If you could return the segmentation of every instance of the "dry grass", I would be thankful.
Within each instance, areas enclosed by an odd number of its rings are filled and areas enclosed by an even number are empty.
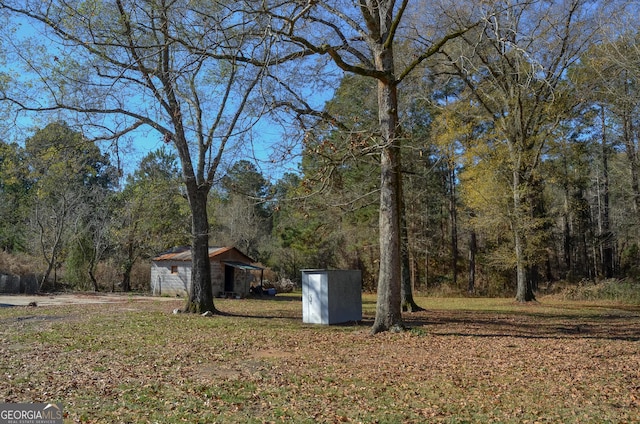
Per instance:
[[[171,313],[182,301],[151,301],[127,297],[115,304],[0,309],[0,402],[63,402],[69,422],[122,423],[232,422],[362,422],[366,423],[479,422],[521,423],[525,422],[600,423],[640,422],[640,308],[613,303],[543,301],[535,305],[521,306],[505,299],[417,299],[428,311],[405,316],[412,330],[399,334],[368,335],[373,316],[374,297],[364,296],[365,320],[360,324],[340,326],[315,326],[302,324],[299,294],[268,300],[218,300],[217,307],[230,315],[209,318]]]
[[[0,250],[0,273],[8,273],[22,276],[37,273],[43,273],[44,268],[40,260],[34,257],[30,257],[26,255],[13,255],[2,250]]]

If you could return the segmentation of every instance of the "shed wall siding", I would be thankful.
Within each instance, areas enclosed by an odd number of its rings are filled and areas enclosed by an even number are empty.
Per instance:
[[[157,262],[153,261],[151,268],[151,280],[152,292],[154,295],[171,296],[178,296],[185,297],[188,295],[191,278],[191,264],[183,262],[165,261]],[[171,273],[172,265],[177,267],[177,273]]]
[[[151,267],[151,286],[152,294],[158,296],[176,296],[185,297],[189,294],[191,278],[191,262],[177,261],[153,261]],[[214,296],[218,296],[224,292],[225,270],[225,263],[217,261],[211,261],[211,276],[212,292]],[[255,278],[251,272],[246,270],[236,268],[234,271],[234,283],[233,292],[242,296],[246,296],[249,292],[250,284]],[[223,260],[239,260],[243,258],[239,255],[231,255]],[[178,272],[171,274],[171,266],[176,266]]]
[[[224,265],[220,262],[211,262],[211,269],[212,291],[214,296],[218,296],[220,292],[224,291]]]
[[[235,279],[234,284],[236,287],[236,291],[240,293],[247,294],[249,293],[250,286],[251,282],[255,280],[254,276],[249,270],[236,269]]]

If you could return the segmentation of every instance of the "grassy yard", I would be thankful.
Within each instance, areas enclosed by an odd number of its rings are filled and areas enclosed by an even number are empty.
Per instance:
[[[359,325],[321,326],[302,324],[300,294],[261,300],[217,300],[216,306],[229,315],[208,317],[171,313],[184,305],[182,300],[166,301],[123,296],[122,302],[99,305],[0,308],[0,402],[62,402],[68,416],[65,422],[111,423],[223,423],[304,422],[421,423],[428,422],[571,423],[640,422],[640,307],[600,302],[569,302],[543,298],[539,304],[520,306],[508,299],[464,299],[416,298],[427,311],[404,316],[411,329],[405,333],[369,335],[376,298],[364,296],[365,319]]]

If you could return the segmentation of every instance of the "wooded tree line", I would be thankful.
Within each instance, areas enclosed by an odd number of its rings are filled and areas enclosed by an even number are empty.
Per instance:
[[[39,250],[54,272],[63,257],[85,260],[89,269],[102,257],[117,258],[127,288],[127,269],[141,255],[181,242],[193,245],[193,289],[186,310],[213,309],[206,250],[208,244],[233,244],[276,270],[283,277],[298,278],[299,268],[319,267],[362,268],[366,285],[379,291],[376,330],[401,326],[400,305],[410,307],[411,288],[446,286],[488,294],[515,290],[518,301],[532,300],[537,287],[548,282],[633,275],[638,259],[637,209],[639,200],[637,99],[638,59],[633,3],[588,1],[487,1],[470,5],[455,1],[233,2],[153,1],[139,4],[122,0],[70,2],[46,1],[0,2],[8,24],[3,33],[4,61],[2,100],[17,123],[30,113],[53,122],[17,144],[3,142],[1,195],[20,207],[3,207],[2,248],[36,251],[34,234],[41,239]],[[103,152],[74,152],[74,159],[99,155],[105,167],[91,171],[105,178],[100,182],[78,182],[73,196],[66,198],[48,172],[39,178],[31,161],[45,152],[56,131],[68,131],[67,140],[50,155],[100,141],[111,143],[112,150],[142,127],[152,128],[167,144],[167,149],[152,153],[119,188],[116,184],[121,159],[109,164]],[[300,154],[300,170],[269,180],[250,159],[258,121],[281,127],[283,136],[270,147],[274,163]],[[74,232],[75,255],[56,244],[57,239]],[[46,37],[19,35],[23,22],[29,22]],[[319,108],[314,102],[314,93],[332,91],[332,99]],[[62,216],[40,212],[45,201]],[[73,201],[92,206],[85,217]],[[74,169],[79,163],[63,163],[60,168]]]
[[[525,281],[518,299],[533,299],[535,289],[560,280],[572,282],[617,277],[634,277],[638,267],[637,220],[637,156],[638,126],[633,115],[638,96],[632,92],[637,83],[637,33],[617,27],[624,19],[611,11],[611,28],[585,15],[580,2],[572,2],[567,10],[554,3],[522,3],[495,15],[490,23],[469,31],[444,46],[415,78],[405,82],[406,103],[402,105],[402,162],[406,269],[415,287],[426,288],[445,284],[458,290],[485,293],[504,293],[516,289],[515,281]],[[317,245],[319,260],[329,266],[364,267],[368,284],[373,287],[378,270],[375,243],[379,162],[371,145],[376,123],[375,83],[359,77],[345,77],[325,111],[343,125],[315,131],[303,155],[301,197],[316,190],[326,195],[307,201],[302,228],[309,228],[307,246]]]
[[[184,189],[177,155],[166,147],[150,152],[136,166],[136,170],[121,181],[117,167],[111,162],[110,157],[64,122],[54,122],[25,140],[24,144],[0,142],[2,157],[0,164],[0,195],[3,204],[0,231],[0,246],[4,251],[18,255],[25,254],[40,258],[45,266],[41,281],[42,289],[52,289],[61,284],[79,289],[132,291],[130,278],[134,264],[142,262],[148,267],[148,259],[172,247],[188,245],[190,241],[190,212]],[[267,257],[272,215],[265,203],[270,185],[251,162],[242,160],[236,163],[229,169],[209,198],[212,227],[211,245],[233,245],[257,259]],[[96,280],[96,269],[100,262],[118,272],[102,274],[102,281]],[[148,281],[137,281],[136,289],[148,290]]]

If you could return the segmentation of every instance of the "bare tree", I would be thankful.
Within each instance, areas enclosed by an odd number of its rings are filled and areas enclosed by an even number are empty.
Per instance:
[[[30,190],[33,202],[33,212],[31,218],[31,228],[38,245],[33,251],[40,251],[48,267],[39,286],[42,290],[52,273],[56,271],[68,250],[74,226],[82,226],[93,213],[85,205],[93,202],[97,193],[105,193],[112,183],[112,171],[107,157],[103,155],[97,147],[87,142],[80,133],[74,131],[62,122],[48,124],[25,141],[25,156],[23,160],[29,164],[23,167],[29,170]],[[54,275],[54,286],[58,275]]]
[[[2,0],[0,10],[14,22],[31,26],[38,32],[21,40],[7,33],[3,45],[12,64],[24,67],[16,72],[15,83],[3,89],[1,99],[10,102],[23,113],[65,112],[69,120],[81,126],[85,135],[91,139],[116,142],[120,139],[139,136],[145,127],[155,131],[157,141],[173,144],[178,153],[192,216],[192,277],[190,294],[184,309],[191,312],[215,311],[210,280],[210,267],[208,255],[209,229],[207,210],[207,197],[224,163],[224,153],[239,146],[261,111],[260,107],[250,108],[254,91],[263,73],[263,68],[248,63],[244,58],[251,58],[257,63],[265,63],[270,47],[269,31],[245,15],[242,2],[202,2],[158,0],[146,1]]]
[[[65,242],[65,234],[69,225],[69,217],[73,209],[81,204],[82,199],[78,193],[67,190],[57,192],[54,204],[48,204],[44,202],[40,203],[40,199],[36,199],[32,221],[32,231],[36,237],[37,241],[37,248],[47,264],[47,268],[39,284],[39,289],[42,290],[50,279],[52,273],[54,273],[53,288],[57,282],[57,276],[56,271],[60,262],[60,255]]]
[[[371,333],[389,330],[397,331],[404,327],[401,312],[401,162],[400,153],[401,135],[398,105],[399,87],[403,80],[428,58],[434,55],[450,40],[459,36],[468,30],[468,24],[446,27],[446,31],[438,31],[436,24],[428,30],[416,24],[418,13],[425,11],[423,2],[384,0],[360,0],[356,2],[340,1],[287,1],[270,6],[270,28],[282,38],[290,56],[306,56],[313,55],[329,58],[331,63],[343,72],[352,73],[375,79],[377,83],[378,115],[378,132],[374,137],[373,145],[366,148],[376,148],[380,156],[380,194],[379,227],[380,264],[378,282],[376,318]],[[405,61],[399,61],[394,54],[394,48],[401,42],[411,45],[415,54]],[[431,15],[420,15],[423,19],[432,23],[433,16],[438,16],[439,5],[429,3]]]

